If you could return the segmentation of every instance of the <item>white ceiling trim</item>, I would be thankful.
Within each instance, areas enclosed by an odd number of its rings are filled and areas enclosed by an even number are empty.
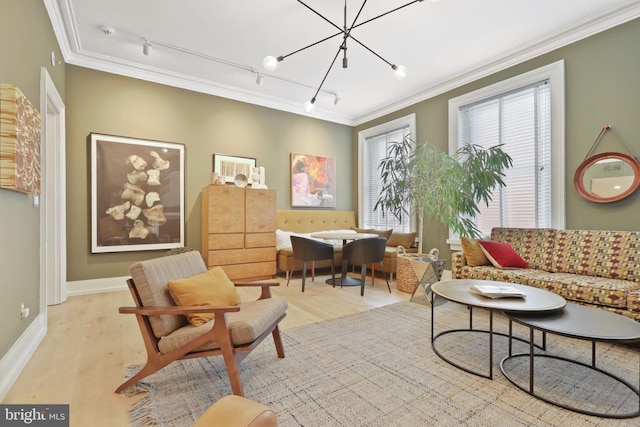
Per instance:
[[[362,115],[353,116],[319,108],[311,116],[303,112],[298,103],[288,102],[278,98],[221,84],[214,84],[210,81],[154,68],[142,67],[138,64],[87,53],[82,50],[74,22],[67,22],[75,20],[68,0],[44,0],[61,50],[66,63],[143,80],[257,105],[308,117],[351,126],[356,126],[394,112],[510,67],[634,19],[640,17],[640,1],[633,1],[600,17],[594,17],[579,26],[559,34],[552,34],[538,39],[498,57],[486,61],[485,65],[464,71],[442,82],[404,99],[373,109]]]
[[[485,65],[468,70],[421,92],[415,95],[393,103],[353,118],[353,125],[356,126],[386,115],[467,84],[500,71],[596,34],[640,17],[640,2],[634,2],[626,6],[612,11],[606,15],[598,18],[593,18],[577,27],[554,36],[544,37],[525,46],[514,49],[506,54],[489,60]]]

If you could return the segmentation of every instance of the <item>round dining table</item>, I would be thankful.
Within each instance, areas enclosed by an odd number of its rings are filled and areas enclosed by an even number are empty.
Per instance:
[[[329,231],[311,234],[310,237],[327,241],[338,240],[343,240],[343,246],[347,244],[348,241],[362,239],[379,237],[374,233],[362,233],[338,231],[333,232]],[[327,284],[342,286],[361,286],[362,283],[360,279],[347,276],[347,263],[343,256],[341,277],[335,279],[335,282],[330,278],[326,280]]]

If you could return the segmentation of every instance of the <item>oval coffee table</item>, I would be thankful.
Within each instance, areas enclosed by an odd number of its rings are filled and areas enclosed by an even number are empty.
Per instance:
[[[471,286],[485,284],[501,286],[508,284],[503,282],[468,279],[458,279],[438,282],[432,285],[431,290],[433,294],[433,302],[431,306],[431,339],[432,349],[440,358],[454,366],[467,372],[489,379],[493,379],[493,335],[511,336],[511,333],[507,334],[494,332],[493,327],[493,313],[508,311],[514,313],[532,313],[551,312],[563,309],[566,304],[565,299],[554,293],[545,290],[523,285],[507,283],[526,294],[524,298],[490,298],[482,296],[470,290]],[[462,332],[480,332],[489,334],[489,375],[477,372],[452,361],[439,352],[436,346],[437,339],[443,335]],[[469,329],[449,329],[434,335],[434,324],[435,300],[436,296],[459,304],[466,305],[469,309]],[[481,308],[489,310],[489,330],[473,329],[473,307]]]
[[[504,314],[511,320],[528,327],[530,331],[530,343],[532,342],[534,330],[541,330],[543,334],[550,333],[571,338],[591,341],[592,347],[591,364],[589,364],[559,356],[547,354],[534,354],[534,347],[530,344],[529,353],[510,354],[501,361],[500,366],[502,372],[508,380],[523,391],[544,401],[569,410],[595,416],[611,418],[628,418],[640,416],[640,390],[621,378],[596,366],[596,342],[623,343],[635,343],[640,342],[640,323],[618,314],[601,309],[573,304],[567,304],[563,310],[549,314],[535,314],[519,312],[505,312]],[[603,374],[615,380],[628,388],[638,396],[638,410],[632,413],[614,414],[590,411],[564,404],[536,393],[534,386],[535,371],[534,362],[536,358],[548,358],[560,360],[585,367]],[[529,356],[529,385],[528,389],[511,378],[508,369],[504,366],[506,361],[515,358]]]

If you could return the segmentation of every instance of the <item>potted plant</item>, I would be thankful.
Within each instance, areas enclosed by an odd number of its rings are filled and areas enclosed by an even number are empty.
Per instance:
[[[442,223],[461,236],[478,237],[480,233],[473,219],[479,212],[478,203],[483,202],[488,205],[496,186],[505,186],[503,179],[505,170],[513,165],[511,157],[503,151],[500,145],[485,149],[476,145],[466,145],[451,156],[429,143],[417,144],[408,135],[403,140],[389,144],[387,157],[381,160],[379,166],[382,188],[379,198],[374,208],[390,212],[401,221],[402,214],[418,213],[418,252],[422,254],[423,232],[423,224],[425,215]],[[411,212],[407,211],[407,205],[411,206]]]

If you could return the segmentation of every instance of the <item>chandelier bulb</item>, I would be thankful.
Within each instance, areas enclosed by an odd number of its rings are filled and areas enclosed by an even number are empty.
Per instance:
[[[394,70],[394,75],[397,80],[401,80],[405,78],[408,72],[407,68],[405,66],[401,65],[394,65],[396,64],[392,65],[392,69]]]
[[[311,113],[313,112],[315,108],[315,104],[316,98],[314,97],[309,101],[305,102],[303,106],[305,112],[310,114]]]
[[[264,58],[263,62],[263,66],[266,70],[270,71],[274,71],[277,67],[279,62],[278,59],[272,56],[268,56]]]

